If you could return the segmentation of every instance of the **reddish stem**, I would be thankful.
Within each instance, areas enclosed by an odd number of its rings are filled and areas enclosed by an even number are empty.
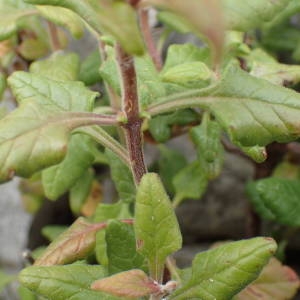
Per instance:
[[[138,184],[143,176],[147,171],[144,159],[143,149],[142,124],[142,119],[140,118],[139,101],[137,87],[137,80],[134,63],[134,60],[132,56],[128,54],[117,43],[116,50],[117,59],[122,81],[122,110],[125,114],[127,119],[127,123],[123,125],[125,132],[125,137],[131,164],[132,173],[136,184]]]

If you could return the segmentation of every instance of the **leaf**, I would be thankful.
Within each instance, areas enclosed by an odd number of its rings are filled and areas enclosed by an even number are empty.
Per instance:
[[[173,180],[173,184],[175,188],[175,198],[176,204],[180,203],[183,199],[196,199],[194,200],[200,199],[206,190],[208,182],[206,171],[203,167],[199,161],[194,161],[186,166],[177,173]]]
[[[11,179],[15,174],[22,176],[27,177],[40,170],[61,161],[65,155],[69,136],[72,130],[80,126],[88,125],[86,114],[72,113],[67,111],[82,111],[91,110],[92,108],[96,93],[86,90],[82,84],[77,82],[67,82],[63,85],[59,82],[50,80],[39,76],[22,72],[15,72],[8,80],[9,84],[17,98],[20,105],[17,109],[0,120],[0,181],[5,181]],[[8,132],[7,128],[12,128]]]
[[[84,175],[93,163],[95,159],[94,151],[96,146],[94,141],[88,136],[81,134],[74,134],[71,138],[68,146],[68,150],[65,157],[62,162],[57,165],[52,166],[42,171],[42,181],[46,197],[52,200],[56,200],[74,186],[77,181]]]
[[[25,4],[22,0],[1,0],[0,3],[0,41],[7,39],[15,33],[18,29],[21,21],[24,17],[36,14],[37,12],[33,6]]]
[[[65,53],[61,51],[57,51],[59,52],[54,52],[51,56],[46,59],[33,62],[30,66],[30,72],[34,74],[38,74],[43,76],[51,80],[62,81],[73,81],[77,80],[78,75],[79,71],[79,58],[77,54],[73,53]]]
[[[24,58],[29,61],[31,61],[36,60],[46,55],[49,51],[49,47],[45,42],[40,39],[36,38],[29,38],[22,41],[22,42],[18,48],[18,53]]]
[[[134,269],[142,269],[144,262],[144,257],[136,252],[136,242],[134,232],[132,225],[122,223],[116,220],[109,221],[106,231],[106,235],[105,237],[107,246],[108,268],[109,274],[115,274],[120,272],[129,270]]]
[[[102,79],[100,73],[101,58],[100,57],[99,51],[94,51],[83,60],[81,64],[79,75],[79,80],[84,82],[85,84],[89,86],[101,81]]]
[[[131,211],[130,213],[128,204],[121,201],[114,204],[102,204],[104,203],[99,204],[94,216],[94,222],[101,222],[106,221],[112,219],[120,219],[131,218],[132,216]],[[107,247],[105,237],[105,230],[97,231],[96,238],[96,255],[97,261],[103,265],[108,266]]]
[[[282,265],[280,261],[275,258],[271,258],[269,262],[263,269],[261,273],[257,279],[237,295],[234,298],[234,300],[257,300],[261,299],[266,300],[284,300],[293,299],[299,287],[299,279],[296,273],[292,269],[287,266]]]
[[[7,285],[12,281],[14,280],[14,276],[9,275],[5,273],[1,270],[0,271],[0,295],[2,291],[6,286]]]
[[[125,165],[123,161],[121,161],[119,157],[110,150],[106,148],[105,153],[108,159],[110,167],[111,175],[113,181],[119,194],[120,200],[125,202],[130,203],[134,202],[136,195],[136,189],[134,181],[132,175],[131,171],[127,165]]]
[[[90,192],[94,178],[94,172],[90,169],[85,172],[81,178],[79,178],[70,190],[69,198],[70,206],[71,209],[74,214],[79,215],[81,211],[82,207],[86,201]]]
[[[190,132],[192,139],[196,146],[198,159],[207,175],[208,179],[213,179],[217,177],[220,173],[222,169],[224,158],[224,149],[222,144],[220,140],[221,138],[221,129],[219,125],[216,121],[212,121],[206,112],[203,117],[200,125],[192,128]]]
[[[63,264],[71,263],[72,262],[85,257],[94,249],[96,240],[96,232],[106,226],[102,223],[96,224],[89,223],[82,218],[78,218],[67,231],[63,232],[60,236],[49,245],[44,253],[35,262],[35,266],[47,266]]]
[[[222,10],[219,0],[202,0],[204,1],[191,0],[187,3],[183,1],[179,0],[148,0],[144,2],[154,5],[172,12],[179,16],[184,18],[190,25],[192,30],[200,33],[204,35],[211,43],[213,47],[214,53],[214,58],[215,62],[219,62],[221,58],[222,54],[224,39],[224,26]]]
[[[201,299],[211,299],[226,300],[231,298],[255,279],[256,279],[262,269],[276,250],[276,243],[270,238],[262,238],[260,237],[247,240],[229,243],[207,251],[198,254],[194,259],[192,265],[192,273],[190,279],[180,288],[173,293],[169,298],[171,300]]]
[[[265,219],[272,220],[284,225],[293,226],[300,226],[300,203],[299,205],[300,189],[299,180],[292,180],[280,178],[273,178],[268,178],[249,183],[247,187],[247,193],[256,211]]]
[[[113,36],[121,45],[125,51],[131,54],[139,55],[143,54],[144,50],[143,42],[139,30],[134,9],[130,5],[123,1],[103,0],[99,1],[91,0],[84,1],[72,0],[26,0],[24,2],[41,5],[52,5],[70,9],[75,12],[80,16],[99,34],[103,33]]]
[[[19,276],[19,280],[24,286],[49,300],[81,300],[85,299],[94,300],[117,300],[118,298],[99,292],[93,291],[90,288],[91,283],[100,278],[105,277],[105,271],[102,266],[83,265],[75,264],[74,265],[43,267],[32,266],[22,270]]]
[[[37,300],[36,294],[32,292],[28,289],[25,287],[21,285],[20,285],[18,289],[18,293],[20,298],[20,300]]]
[[[158,176],[153,173],[149,173],[144,175],[138,188],[135,211],[135,233],[137,241],[138,250],[148,261],[149,268],[151,277],[159,282],[160,282],[165,261],[168,255],[169,255],[180,249],[182,244],[182,239],[178,223],[170,201]]]
[[[277,164],[272,173],[272,177],[274,177],[286,179],[292,179],[290,180],[296,179],[300,179],[300,167],[299,165],[292,162],[291,162],[287,159],[288,160],[284,160]]]
[[[47,19],[56,24],[62,26],[66,28],[72,33],[73,37],[77,38],[81,38],[83,36],[84,32],[84,24],[80,17],[71,10],[66,8],[60,7],[56,7],[47,5],[43,6],[42,5],[40,6],[36,6],[36,7],[42,16]]]
[[[42,235],[46,238],[51,242],[55,240],[58,236],[68,229],[68,227],[67,226],[55,225],[49,225],[42,228]]]
[[[163,145],[159,145],[160,155],[161,155],[158,162],[159,166],[159,174],[164,185],[168,192],[173,194],[175,191],[175,187],[173,184],[173,179],[176,174],[184,167],[186,166],[187,162],[186,158],[179,152],[173,149],[167,148],[167,147]]]
[[[224,13],[226,21],[226,25],[227,29],[235,30],[240,31],[247,31],[251,29],[257,28],[269,21],[270,21],[287,6],[290,0],[279,0],[275,1],[269,0],[246,0],[242,1],[236,0],[222,0]]]
[[[6,88],[6,80],[5,76],[1,73],[0,74],[0,102],[1,100],[3,95]]]
[[[130,297],[130,299],[134,298],[135,299],[156,293],[160,291],[160,287],[158,283],[157,283],[147,276],[147,274],[140,270],[136,269],[117,274],[94,282],[91,289],[105,292],[117,296],[123,296],[127,298]]]

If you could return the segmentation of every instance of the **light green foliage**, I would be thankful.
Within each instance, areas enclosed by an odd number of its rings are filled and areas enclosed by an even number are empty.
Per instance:
[[[37,13],[37,12],[32,5],[27,5],[21,0],[1,0],[0,3],[0,41],[8,38],[14,34],[22,24],[22,18],[32,15]]]
[[[45,237],[51,242],[53,241],[68,228],[67,226],[55,225],[49,225],[42,228],[42,233],[44,237]]]
[[[144,175],[138,188],[135,211],[135,231],[137,242],[138,251],[145,256],[148,262],[150,273],[153,279],[160,281],[161,279],[164,263],[167,256],[180,249],[182,243],[182,239],[178,223],[170,201],[158,176],[153,173],[149,173]]]
[[[247,191],[251,201],[258,213],[265,219],[272,220],[284,225],[295,226],[300,226],[300,206],[299,202],[300,190],[299,180],[293,180],[281,178],[270,178],[262,179],[248,184]]]
[[[47,19],[54,23],[62,26],[68,29],[72,34],[75,38],[81,38],[84,33],[84,24],[83,22],[72,10],[61,7],[57,7],[45,5],[44,6],[40,5],[41,6],[36,6],[36,7],[42,16]]]
[[[24,286],[38,294],[50,300],[84,300],[88,299],[91,300],[97,300],[101,299],[106,300],[112,300],[119,299],[109,295],[91,290],[90,285],[96,280],[105,277],[105,271],[102,266],[80,265],[67,265],[65,266],[37,267],[35,266],[24,269],[19,276],[19,280]]]
[[[128,53],[139,55],[143,54],[144,48],[142,38],[141,38],[133,8],[128,4],[122,1],[111,1],[113,0],[105,1],[101,0],[101,1],[90,0],[86,1],[68,0],[64,1],[60,0],[26,0],[27,3],[42,5],[53,5],[70,9],[76,13],[81,17],[98,33],[102,33],[109,34],[117,40]],[[129,39],[131,42],[127,43]]]
[[[105,236],[107,247],[108,264],[108,268],[109,274],[113,274],[128,270],[135,269],[142,269],[144,262],[144,257],[136,252],[136,242],[133,227],[132,225],[125,224],[115,220],[109,222],[109,224],[106,230],[106,236]]]
[[[291,0],[280,0],[276,1],[268,0],[246,0],[242,1],[236,0],[222,0],[223,7],[226,21],[227,28],[233,30],[242,31],[246,31],[251,29],[256,28],[273,19],[276,14],[281,12],[288,4]]]
[[[92,85],[96,83],[101,81],[102,79],[100,75],[99,69],[101,64],[101,60],[100,55],[98,50],[93,52],[84,59],[81,64],[80,69],[79,76],[79,80],[84,82],[87,85]]]
[[[160,145],[159,148],[161,156],[158,162],[159,164],[159,174],[163,183],[165,187],[168,192],[174,194],[175,190],[175,186],[173,184],[173,179],[176,174],[184,167],[186,166],[187,162],[186,158],[180,152],[173,149],[171,149],[163,145]]]
[[[6,286],[7,285],[12,281],[14,280],[14,276],[9,275],[5,273],[1,270],[0,271],[0,295],[2,291]]]
[[[108,159],[110,167],[111,175],[120,198],[120,200],[125,202],[130,203],[134,202],[136,193],[136,188],[133,179],[131,171],[128,166],[124,164],[117,155],[112,152],[111,150],[107,149],[106,149],[105,153]]]
[[[20,285],[18,289],[18,293],[20,298],[20,300],[37,300],[37,298],[36,294],[31,291],[22,285]]]
[[[173,300],[200,299],[214,300],[212,299],[225,300],[230,299],[257,277],[262,269],[276,250],[276,244],[272,239],[262,238],[253,238],[255,239],[245,240],[225,244],[214,249],[198,254],[193,260],[190,278],[184,282],[183,286],[174,292],[169,298]]]
[[[96,210],[94,217],[94,222],[101,222],[106,221],[112,219],[118,219],[116,220],[130,218],[133,216],[129,210],[128,204],[121,201],[114,204],[99,204]],[[97,261],[103,265],[108,266],[108,260],[106,247],[105,234],[105,230],[97,231],[96,238],[96,255]]]
[[[173,184],[175,188],[175,198],[176,204],[180,203],[183,199],[200,199],[206,190],[208,182],[206,171],[203,166],[201,162],[197,160],[189,164],[179,171],[173,179]]]
[[[197,151],[198,159],[203,167],[207,175],[208,179],[213,179],[217,177],[220,173],[222,169],[224,158],[224,151],[223,146],[220,140],[221,138],[221,129],[219,125],[216,121],[211,120],[207,113],[203,116],[201,125],[193,127],[191,130],[191,135],[192,139],[196,146]]]
[[[29,61],[38,59],[46,55],[49,51],[49,47],[43,40],[39,39],[31,38],[33,39],[29,38],[23,41],[18,50],[22,57]]]
[[[82,207],[84,204],[90,192],[94,178],[94,173],[92,169],[88,169],[75,183],[70,190],[69,199],[70,207],[73,213],[77,215],[79,215]]]
[[[41,75],[49,79],[60,81],[72,81],[77,80],[78,75],[79,71],[79,58],[77,54],[73,53],[65,53],[61,51],[57,51],[59,52],[54,52],[51,56],[46,59],[37,61],[30,65],[30,73]]]
[[[53,200],[57,199],[74,186],[77,181],[84,175],[93,163],[95,159],[96,144],[91,138],[85,135],[81,134],[74,134],[71,138],[68,146],[68,150],[65,157],[62,162],[57,165],[51,167],[43,170],[42,175],[42,180],[45,194],[49,199]]]
[[[6,87],[6,80],[5,76],[1,73],[0,74],[0,102],[1,100]]]

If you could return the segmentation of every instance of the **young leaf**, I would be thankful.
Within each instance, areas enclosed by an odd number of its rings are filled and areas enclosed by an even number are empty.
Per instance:
[[[70,207],[72,211],[75,215],[79,215],[81,211],[82,207],[86,201],[91,189],[94,178],[94,172],[90,169],[85,172],[81,178],[79,178],[70,190],[69,198],[70,206]]]
[[[120,219],[131,218],[132,216],[129,210],[128,204],[121,201],[114,204],[100,204],[96,210],[94,218],[94,222],[101,222],[106,221],[110,219]],[[108,260],[106,246],[107,248],[105,237],[105,232],[106,231],[102,230],[97,232],[96,237],[96,257],[99,263],[106,266],[108,265]]]
[[[198,159],[203,166],[203,168],[206,172],[208,179],[212,179],[217,177],[220,173],[223,165],[224,157],[224,150],[221,141],[221,129],[219,125],[216,121],[212,121],[206,112],[203,117],[201,125],[193,127],[190,132],[192,139],[195,144],[197,149]]]
[[[180,249],[182,243],[182,239],[178,223],[170,201],[158,176],[153,173],[149,173],[144,175],[138,188],[135,211],[135,230],[138,248],[138,251],[147,258],[151,277],[159,282],[161,281],[165,260],[167,256]]]
[[[33,38],[29,38],[22,41],[18,48],[18,52],[21,56],[27,60],[31,61],[36,60],[48,54],[49,50],[49,45],[42,40],[43,39]]]
[[[179,152],[173,149],[168,148],[164,145],[160,145],[159,148],[161,156],[158,162],[159,164],[159,174],[163,183],[166,188],[168,192],[174,194],[175,190],[175,186],[173,184],[173,179],[176,174],[183,168],[186,166],[187,162],[186,158]]]
[[[276,1],[268,0],[242,0],[244,1],[236,0],[222,0],[227,29],[235,30],[240,31],[247,31],[259,27],[264,23],[270,21],[287,6],[290,0],[280,0]]]
[[[80,16],[98,33],[104,33],[113,36],[121,45],[126,52],[137,55],[143,54],[144,50],[143,42],[139,30],[134,9],[128,4],[122,1],[98,1],[90,0],[86,1],[70,0],[24,0],[28,3],[46,5],[51,5],[68,8],[75,12]]]
[[[96,232],[101,229],[105,228],[105,224],[103,223],[94,224],[86,222],[83,218],[78,218],[68,230],[64,232],[55,240],[51,243],[43,254],[35,261],[35,265],[40,266],[47,266],[70,263],[77,260],[85,257],[94,249],[96,240]]]
[[[95,159],[94,151],[96,146],[93,140],[88,136],[81,134],[74,134],[71,138],[68,146],[68,150],[66,155],[62,162],[57,165],[52,166],[42,171],[42,180],[45,193],[46,197],[52,200],[56,200],[70,189],[87,171],[93,163]]]
[[[247,192],[253,205],[254,205],[256,211],[265,219],[272,220],[284,225],[293,226],[300,226],[300,205],[299,201],[300,193],[300,187],[299,180],[292,180],[280,178],[266,178],[248,184],[247,188]]]
[[[77,80],[78,75],[79,71],[79,58],[77,54],[73,53],[65,53],[58,51],[60,52],[54,52],[51,56],[46,59],[33,62],[30,66],[30,73],[41,75],[51,80],[62,81],[73,81]]]
[[[226,300],[231,298],[255,279],[256,279],[262,269],[276,250],[276,244],[271,238],[256,238],[248,240],[244,240],[236,242],[228,243],[219,247],[198,254],[194,259],[192,265],[192,273],[190,279],[180,288],[173,293],[168,299],[172,300],[201,299],[211,299]]]
[[[206,172],[202,165],[199,161],[194,161],[179,171],[176,175],[173,180],[173,184],[175,188],[175,200],[177,205],[184,199],[200,199],[206,190],[207,185],[208,181],[207,177]]]
[[[144,262],[144,257],[136,252],[136,244],[133,226],[128,224],[122,223],[113,219],[108,225],[106,231],[106,235],[105,237],[107,246],[108,268],[109,274],[113,274],[133,269],[142,269]]]
[[[0,41],[7,39],[11,36],[17,31],[20,24],[20,20],[25,17],[32,15],[37,14],[37,12],[34,7],[34,6],[26,4],[21,0],[1,0],[0,3]]]
[[[296,294],[299,287],[299,279],[296,273],[292,269],[287,266],[282,265],[280,261],[275,258],[271,258],[269,262],[263,269],[261,273],[257,279],[237,295],[235,296],[233,300],[254,300],[258,299],[271,300],[294,299],[295,294]]]
[[[98,50],[93,52],[84,59],[81,64],[80,69],[79,76],[79,80],[84,82],[85,84],[89,86],[101,81],[102,79],[99,71],[101,63],[101,60],[100,55]]]
[[[157,293],[160,291],[160,287],[158,283],[148,277],[148,275],[140,270],[136,269],[117,274],[112,276],[101,279],[94,282],[91,287],[94,290],[105,292],[119,297],[124,297],[132,299],[135,299]]]
[[[56,266],[44,267],[39,267],[35,266],[24,269],[22,271],[19,275],[20,282],[26,287],[41,296],[45,297],[50,300],[81,300],[85,299],[94,300],[115,300],[120,299],[103,293],[90,290],[90,285],[96,280],[105,276],[105,271],[102,266],[82,265],[77,265]]]
[[[72,34],[75,38],[80,38],[83,36],[85,27],[83,22],[80,17],[72,11],[72,10],[61,7],[57,7],[45,5],[45,6],[39,5],[41,6],[36,6],[36,7],[42,16],[54,23],[58,25],[62,26],[68,29]]]
[[[68,229],[68,227],[67,226],[55,225],[49,225],[42,228],[42,235],[46,238],[51,242],[55,240],[58,236]]]
[[[136,194],[136,188],[133,179],[131,171],[128,167],[128,166],[124,164],[125,163],[121,161],[119,157],[110,150],[106,148],[105,153],[109,161],[110,168],[111,172],[111,176],[113,180],[119,195],[120,199],[120,200],[125,202],[130,203],[134,202]]]

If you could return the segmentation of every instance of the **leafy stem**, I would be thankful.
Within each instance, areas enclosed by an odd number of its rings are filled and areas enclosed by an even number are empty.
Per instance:
[[[131,168],[136,185],[139,183],[142,177],[147,171],[144,159],[142,131],[141,128],[142,124],[142,120],[140,117],[139,101],[137,87],[137,80],[133,57],[124,51],[118,43],[116,46],[116,56],[122,81],[122,110],[126,116],[127,120],[127,123],[123,125],[127,147],[129,155]]]

